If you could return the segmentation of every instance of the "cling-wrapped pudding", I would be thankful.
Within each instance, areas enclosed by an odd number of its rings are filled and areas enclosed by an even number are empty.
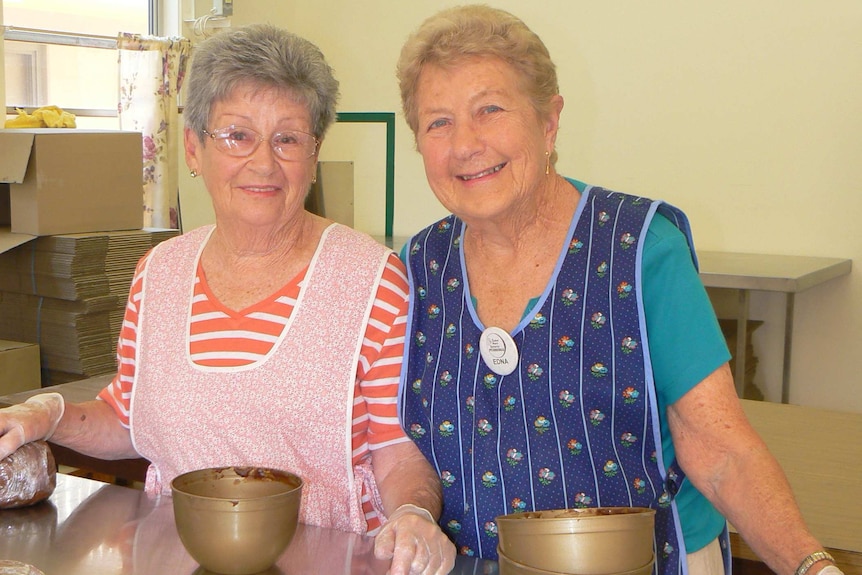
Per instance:
[[[45,441],[35,441],[24,445],[0,462],[0,509],[6,509],[27,506],[37,503],[49,497],[53,492],[56,486],[56,464],[49,446]]]

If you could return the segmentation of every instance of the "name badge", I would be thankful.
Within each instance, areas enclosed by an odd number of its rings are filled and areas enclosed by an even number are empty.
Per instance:
[[[492,371],[499,375],[504,376],[510,374],[517,368],[519,353],[513,338],[503,329],[496,327],[488,327],[481,335],[479,343],[480,353],[483,359]]]

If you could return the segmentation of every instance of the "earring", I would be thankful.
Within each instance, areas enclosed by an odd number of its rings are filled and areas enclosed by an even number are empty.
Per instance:
[[[311,179],[311,184],[316,184],[317,180],[317,175],[313,176],[312,181]]]
[[[550,173],[550,152],[546,150],[545,152],[546,158],[546,164],[545,175],[549,175]]]
[[[196,170],[192,169],[189,174],[191,178],[195,178],[198,176],[198,172]]]

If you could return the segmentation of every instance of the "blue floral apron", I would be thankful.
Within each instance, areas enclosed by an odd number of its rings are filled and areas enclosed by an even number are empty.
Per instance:
[[[642,240],[656,211],[660,211],[690,238],[686,215],[667,204],[590,187],[570,232],[569,242],[546,292],[511,334],[519,352],[517,368],[508,375],[497,375],[482,359],[478,345],[483,329],[470,300],[460,245],[464,224],[452,215],[421,232],[410,241],[408,267],[412,290],[406,345],[407,357],[399,406],[403,427],[441,475],[445,504],[440,523],[462,554],[497,559],[497,515],[530,510],[606,506],[650,507],[656,509],[656,574],[668,575],[685,572],[685,551],[674,498],[683,477],[681,470],[662,461],[658,412],[639,289]]]

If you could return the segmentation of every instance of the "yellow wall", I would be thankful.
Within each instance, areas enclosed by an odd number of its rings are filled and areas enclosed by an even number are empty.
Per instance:
[[[3,102],[5,107],[6,96],[5,91],[5,60],[3,57],[3,43],[0,41],[0,102]],[[4,25],[3,10],[3,0],[0,0],[0,29]]]
[[[698,249],[842,257],[857,260],[852,275],[797,295],[791,386],[791,402],[862,412],[862,385],[854,359],[854,345],[862,339],[862,234],[854,228],[862,210],[862,108],[857,99],[862,90],[862,3],[843,0],[828,3],[732,0],[716,4],[673,1],[641,3],[493,0],[488,3],[514,12],[543,37],[558,67],[562,93],[566,99],[559,148],[561,173],[619,190],[664,199],[684,209],[690,216]],[[281,2],[245,0],[235,3],[234,25],[262,21],[287,26],[320,45],[342,82],[342,111],[400,111],[393,71],[400,47],[409,32],[436,9],[461,2],[404,2],[397,0]],[[429,190],[410,133],[399,114],[397,124],[395,234],[409,234],[443,212]],[[759,385],[771,400],[780,398],[783,300],[776,294],[755,295],[752,315],[767,322],[755,333]]]
[[[831,3],[729,0],[718,4],[669,1],[646,3],[489,0],[521,17],[545,40],[558,67],[565,104],[559,145],[561,173],[611,188],[667,200],[689,213],[698,249],[853,258],[857,266],[851,275],[797,295],[790,402],[862,413],[862,384],[854,355],[862,334],[862,234],[855,227],[862,210],[862,163],[858,160],[862,127],[862,42],[862,4],[854,0],[836,0]],[[321,46],[343,86],[340,111],[397,111],[395,235],[407,235],[444,213],[430,192],[410,134],[400,115],[394,67],[402,41],[428,14],[455,1],[426,3],[392,0],[289,2],[246,0],[234,3],[233,25],[265,21],[290,28]],[[752,315],[766,322],[755,334],[755,353],[760,357],[757,382],[770,399],[779,399],[783,300],[775,294],[760,294],[752,300]],[[373,174],[357,176],[357,227],[382,234],[382,179]],[[342,144],[335,133],[324,145],[323,159],[356,159],[357,166],[380,161],[378,143],[353,147],[340,158]],[[204,193],[186,178],[181,184],[206,200]]]

